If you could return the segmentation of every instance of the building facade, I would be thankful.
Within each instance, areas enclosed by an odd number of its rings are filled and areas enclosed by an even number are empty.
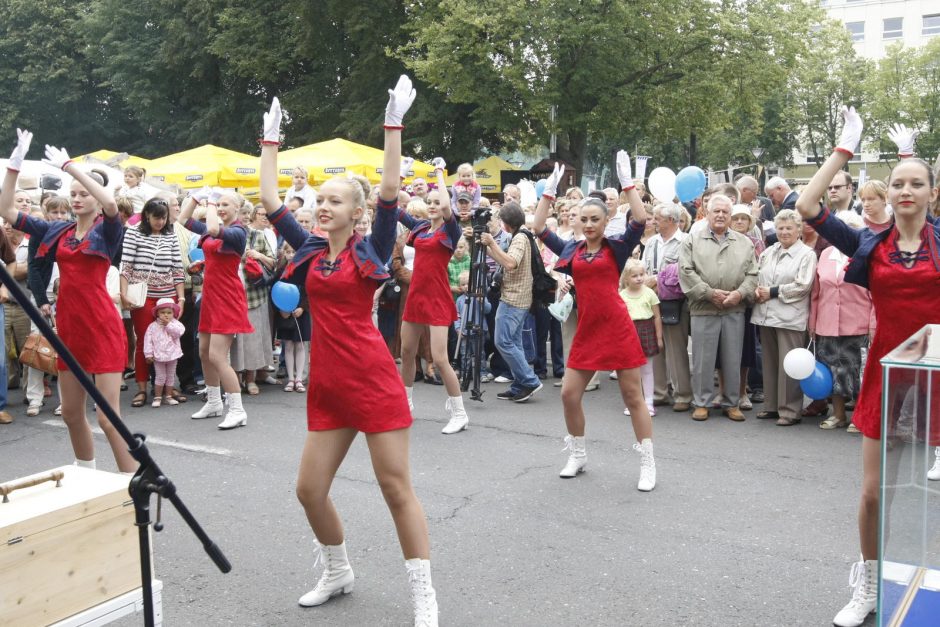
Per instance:
[[[831,18],[843,22],[852,36],[856,51],[860,56],[876,60],[884,57],[889,46],[901,42],[907,47],[918,47],[934,36],[940,36],[940,0],[821,0],[821,5]]]

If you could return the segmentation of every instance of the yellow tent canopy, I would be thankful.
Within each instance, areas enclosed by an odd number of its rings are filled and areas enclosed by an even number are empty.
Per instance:
[[[185,188],[196,188],[204,185],[230,187],[257,186],[259,158],[235,151],[208,144],[199,147],[155,159],[147,166],[147,175],[169,184],[177,184]]]
[[[501,185],[500,170],[518,170],[520,169],[499,157],[494,155],[486,158],[473,164],[474,169],[477,181],[481,187],[482,194],[495,194],[501,192]],[[447,185],[452,185],[457,179],[457,175],[455,174],[446,179]]]
[[[106,149],[103,149],[74,158],[77,161],[82,161],[90,159],[99,161],[109,165],[125,167],[131,165],[139,166],[144,168],[148,168],[151,160],[127,154],[128,153],[121,153]]]
[[[302,166],[308,170],[308,184],[318,186],[334,176],[350,173],[364,176],[372,183],[380,182],[383,165],[383,150],[342,139],[334,139],[281,152],[278,157],[279,175],[290,176],[294,167]],[[415,177],[429,177],[433,172],[433,166],[424,162],[415,161],[405,183],[409,183]]]

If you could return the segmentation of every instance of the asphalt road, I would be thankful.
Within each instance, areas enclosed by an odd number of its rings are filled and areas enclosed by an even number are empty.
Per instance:
[[[858,556],[855,521],[861,463],[859,436],[819,430],[817,418],[787,429],[753,418],[760,406],[741,424],[716,416],[701,424],[666,410],[654,419],[658,483],[653,493],[638,493],[639,456],[614,383],[604,379],[601,390],[586,395],[588,471],[573,481],[557,478],[567,456],[561,452],[565,431],[557,389],[548,384],[530,403],[518,405],[495,399],[499,384],[488,384],[485,404],[468,402],[472,428],[454,437],[439,434],[445,418],[443,388],[417,383],[411,457],[415,487],[428,515],[432,547],[432,572],[444,625],[827,625],[852,593],[847,584],[849,566]],[[318,608],[300,608],[295,600],[316,583],[310,530],[292,491],[305,431],[304,396],[265,386],[260,397],[246,398],[249,426],[229,432],[216,431],[216,420],[190,421],[196,401],[177,407],[129,409],[130,393],[122,400],[129,425],[151,436],[153,454],[178,487],[180,495],[234,564],[230,575],[218,573],[177,514],[165,508],[165,530],[155,535],[155,571],[162,582],[165,625],[408,625],[412,619],[406,577],[393,526],[372,473],[364,438],[358,438],[334,483],[333,496],[345,524],[350,558],[357,577],[355,592]],[[0,426],[0,480],[15,478],[72,462],[66,431],[52,415],[49,404],[37,418],[27,418],[16,391],[10,399],[16,422]],[[102,436],[98,437],[99,469],[116,469]],[[139,617],[119,625],[143,624]]]

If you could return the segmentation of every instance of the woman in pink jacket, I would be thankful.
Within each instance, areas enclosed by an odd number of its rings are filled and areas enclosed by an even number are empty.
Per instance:
[[[856,398],[860,390],[861,372],[861,349],[867,346],[875,328],[875,318],[869,290],[843,281],[848,258],[832,245],[822,251],[817,264],[817,277],[811,294],[811,308],[808,326],[810,334],[816,341],[816,358],[831,369],[833,380],[833,391],[832,395],[833,415],[820,423],[820,428],[828,430],[847,427],[849,432],[858,433],[857,429],[849,421],[846,414],[846,401]],[[853,212],[842,212],[839,218],[856,228],[864,227],[861,217]]]
[[[143,349],[146,361],[154,365],[155,374],[153,407],[160,407],[162,403],[177,406],[178,402],[172,395],[177,361],[183,355],[180,339],[186,328],[176,319],[180,313],[180,307],[172,298],[160,298],[152,310],[155,320],[149,326],[145,334]]]

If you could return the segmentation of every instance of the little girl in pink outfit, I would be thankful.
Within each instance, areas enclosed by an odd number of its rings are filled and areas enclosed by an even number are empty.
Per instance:
[[[161,407],[161,402],[170,405],[179,404],[170,394],[175,380],[177,361],[182,355],[180,339],[186,328],[176,319],[180,313],[180,306],[169,298],[160,298],[153,309],[154,321],[149,325],[144,338],[144,354],[148,363],[153,364],[155,372],[154,397],[152,407]]]

